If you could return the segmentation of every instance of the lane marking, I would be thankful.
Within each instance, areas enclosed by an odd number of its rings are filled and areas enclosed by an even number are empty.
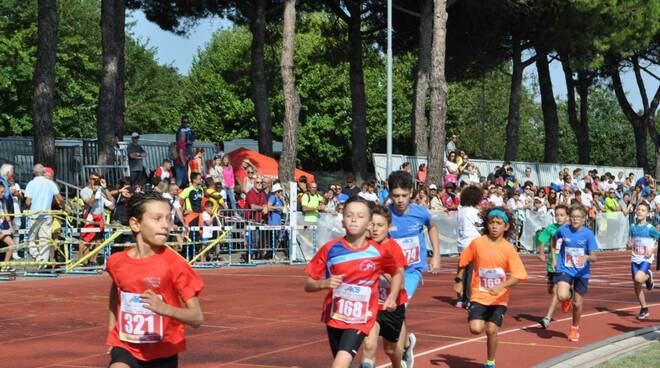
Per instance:
[[[428,355],[440,351],[482,340],[486,339],[486,335],[477,337],[458,342],[424,351],[414,355],[416,358]],[[598,312],[582,315],[583,320],[585,318],[604,314],[619,311],[624,311],[638,309],[639,305],[638,306],[630,307]],[[534,323],[529,325],[504,331],[498,333],[498,337],[504,335],[524,330],[535,327],[538,327],[538,323]],[[554,323],[557,323],[572,320],[572,316],[555,321]],[[391,366],[391,364],[384,364],[377,367],[378,368],[387,368]],[[660,303],[647,305],[650,308],[660,306]]]

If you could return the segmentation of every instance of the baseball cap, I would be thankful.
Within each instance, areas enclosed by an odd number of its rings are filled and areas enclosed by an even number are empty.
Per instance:
[[[54,169],[50,167],[45,167],[44,170],[44,174],[49,174],[54,176],[55,174]]]
[[[140,134],[136,132],[134,132],[131,134],[131,138],[134,139],[138,139],[140,138]]]
[[[280,184],[279,183],[275,183],[272,187],[272,192],[282,191],[283,190]]]
[[[216,159],[220,158],[220,159],[224,157],[224,153],[222,152],[218,152],[214,154],[214,159]]]
[[[437,190],[437,186],[434,184],[429,185],[429,190]]]

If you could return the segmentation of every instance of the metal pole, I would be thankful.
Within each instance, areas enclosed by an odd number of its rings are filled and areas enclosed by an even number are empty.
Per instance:
[[[481,159],[485,159],[485,89],[484,76],[481,79],[481,101],[480,106],[481,104],[480,111],[480,147]]]
[[[387,153],[386,176],[390,174],[392,170],[392,96],[392,0],[388,0],[387,3]]]

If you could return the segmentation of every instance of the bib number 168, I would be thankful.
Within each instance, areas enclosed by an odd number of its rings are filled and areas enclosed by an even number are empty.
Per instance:
[[[359,302],[355,302],[348,300],[340,299],[336,301],[337,308],[337,312],[342,315],[349,317],[358,318],[362,317],[363,313],[363,303]]]

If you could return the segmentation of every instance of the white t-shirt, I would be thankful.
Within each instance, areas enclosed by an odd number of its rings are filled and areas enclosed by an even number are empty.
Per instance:
[[[364,192],[360,192],[357,196],[371,202],[377,202],[378,200],[378,196],[374,193]]]
[[[181,208],[181,206],[180,202],[178,198],[174,198],[171,194],[167,193],[163,193],[162,196],[169,201],[172,206],[172,218],[174,221],[176,214],[176,210]]]
[[[452,175],[456,175],[456,174],[458,171],[458,164],[454,163],[456,162],[447,161],[445,164],[447,171],[448,174]]]
[[[14,211],[14,213],[19,213],[21,212],[20,207],[20,203],[17,195],[12,195]],[[21,189],[19,184],[18,183],[14,183],[10,188],[10,190],[15,190],[20,191]]]
[[[507,206],[511,211],[515,211],[521,209],[522,209],[523,205],[524,205],[523,201],[519,199],[519,200],[516,201],[514,198],[510,198],[507,202]]]
[[[584,207],[589,208],[592,206],[593,202],[593,198],[591,194],[591,193],[582,192],[581,196],[580,194],[581,199],[580,197],[581,202]]]
[[[502,206],[504,205],[504,201],[503,198],[498,196],[494,194],[493,194],[489,197],[488,201],[496,206]]]
[[[213,231],[210,227],[213,225],[212,222],[212,218],[210,214],[206,211],[205,210],[202,214],[203,225],[202,232],[202,238],[205,239],[209,239],[212,237]]]
[[[654,210],[658,207],[656,206],[660,206],[660,195],[656,195],[656,197],[651,201],[650,206],[651,207],[651,211],[656,211]]]
[[[460,207],[457,212],[457,233],[458,237],[457,242],[457,246],[460,253],[466,248],[467,248],[472,240],[480,236],[480,231],[482,227],[482,219],[479,214],[479,210],[474,207]]]

